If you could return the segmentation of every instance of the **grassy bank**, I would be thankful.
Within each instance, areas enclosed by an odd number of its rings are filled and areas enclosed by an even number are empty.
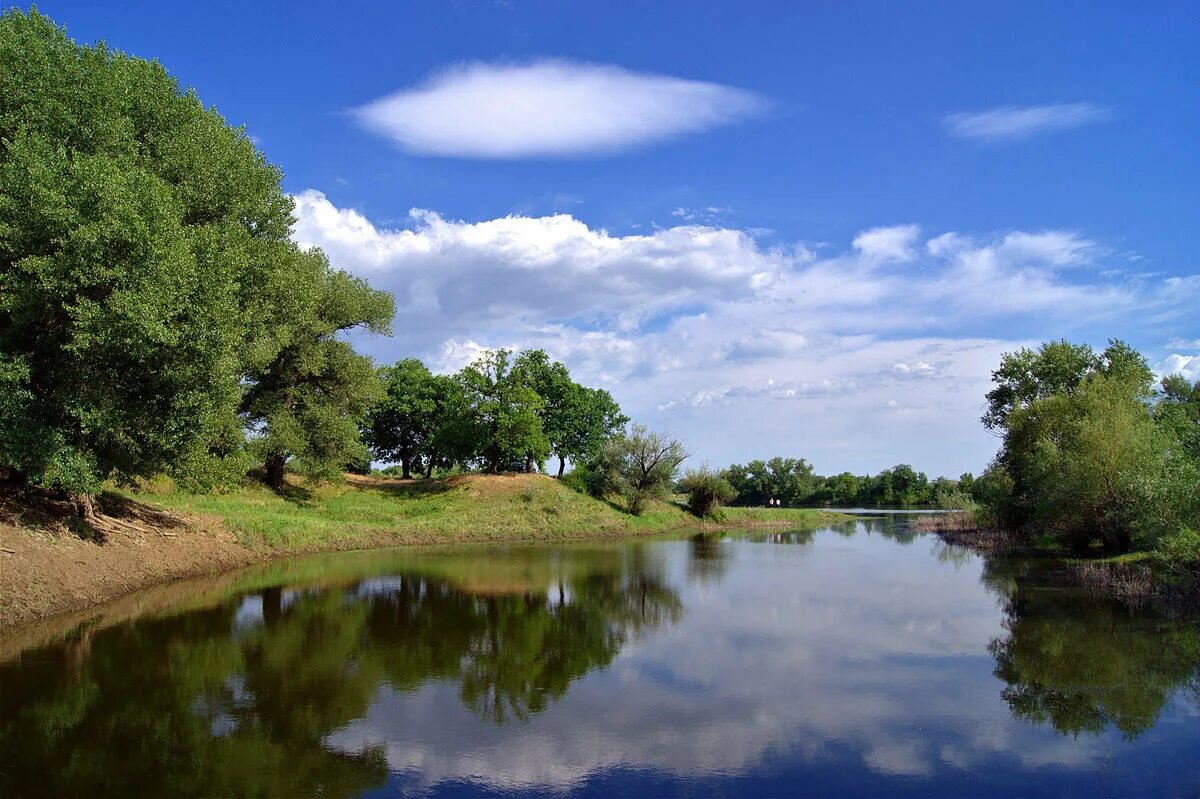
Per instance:
[[[30,494],[0,496],[0,627],[18,625],[85,609],[147,587],[187,577],[221,574],[241,566],[301,553],[395,546],[485,542],[548,542],[598,538],[622,538],[714,529],[814,527],[849,520],[845,515],[817,510],[727,509],[719,522],[701,521],[673,502],[652,502],[642,516],[632,516],[617,505],[575,492],[551,477],[524,474],[421,480],[349,476],[347,482],[312,486],[293,481],[282,495],[252,482],[231,493],[196,495],[180,491],[168,480],[153,481],[135,490],[112,488],[101,497],[100,508],[113,524],[101,537],[73,522],[66,503]]]
[[[632,516],[617,505],[572,491],[553,478],[532,474],[458,477],[428,480],[349,476],[345,483],[310,486],[292,485],[284,496],[257,485],[249,485],[233,493],[196,495],[178,491],[167,481],[152,483],[135,492],[121,492],[125,497],[178,513],[217,518],[247,546],[306,550],[344,547],[359,542],[368,547],[395,537],[399,543],[438,543],[472,541],[527,540],[654,534],[682,528],[812,525],[847,520],[845,515],[816,510],[726,508],[719,522],[702,522],[675,503],[651,502],[643,516]]]

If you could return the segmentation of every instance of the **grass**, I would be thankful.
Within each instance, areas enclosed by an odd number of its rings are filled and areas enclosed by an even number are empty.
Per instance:
[[[673,502],[651,502],[643,516],[631,516],[618,505],[575,492],[554,479],[543,475],[520,474],[516,475],[472,475],[430,480],[351,476],[343,483],[309,486],[294,481],[282,495],[251,482],[234,493],[195,495],[182,492],[166,479],[154,481],[135,491],[116,489],[119,495],[176,512],[217,518],[247,546],[299,550],[338,549],[396,544],[419,544],[524,540],[545,541],[592,537],[620,537],[662,533],[677,529],[710,527]],[[719,526],[817,526],[847,519],[842,514],[813,510],[727,508]]]

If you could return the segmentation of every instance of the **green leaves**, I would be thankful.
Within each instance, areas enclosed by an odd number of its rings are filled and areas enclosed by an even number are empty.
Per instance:
[[[372,366],[336,335],[355,326],[387,333],[393,313],[391,297],[330,266],[320,252],[302,252],[290,241],[291,203],[280,187],[280,172],[257,153],[249,139],[179,85],[161,66],[100,47],[79,47],[43,16],[12,11],[0,16],[0,386],[0,466],[43,484],[88,494],[109,476],[131,478],[166,470],[195,478],[194,485],[211,485],[246,465],[236,421],[239,410],[255,432],[255,448],[314,474],[332,474],[345,456],[363,454],[356,422],[379,390]]]
[[[1200,524],[1200,453],[1197,448],[1200,413],[1192,404],[1197,393],[1182,377],[1167,377],[1157,403],[1153,403],[1152,374],[1142,356],[1123,342],[1113,339],[1102,353],[1096,354],[1087,346],[1054,341],[1036,351],[1022,350],[1005,356],[995,376],[998,385],[988,396],[990,406],[983,422],[1004,431],[1004,442],[994,472],[1001,473],[1009,488],[981,501],[991,516],[1008,524],[1055,535],[1065,544],[1083,550],[1098,539],[1110,552],[1153,548],[1159,540]]]

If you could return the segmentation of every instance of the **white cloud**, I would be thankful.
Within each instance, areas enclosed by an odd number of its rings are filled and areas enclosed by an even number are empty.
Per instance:
[[[362,125],[395,141],[407,151],[432,155],[498,159],[607,153],[732,123],[763,111],[767,102],[754,92],[713,83],[631,71],[619,67],[557,60],[542,60],[524,64],[467,63],[437,73],[421,84],[374,101],[354,111]]]
[[[1160,376],[1180,374],[1190,381],[1200,380],[1200,355],[1190,356],[1176,353],[1170,355],[1152,368]]]
[[[363,349],[384,361],[415,354],[441,370],[457,369],[483,347],[540,347],[567,363],[580,380],[610,389],[633,418],[668,427],[714,464],[788,451],[807,456],[823,471],[873,471],[905,460],[937,474],[979,470],[997,444],[977,423],[990,375],[1003,352],[1058,336],[1101,343],[1112,334],[1136,341],[1140,330],[1158,342],[1192,330],[1192,310],[1200,298],[1200,277],[1127,274],[1123,256],[1071,230],[1010,231],[990,236],[938,231],[924,238],[916,225],[871,228],[842,245],[766,247],[738,229],[689,224],[624,236],[591,227],[572,215],[512,216],[475,222],[448,219],[432,211],[414,210],[405,229],[387,229],[311,190],[296,196],[296,240],[324,248],[335,263],[394,293],[398,308],[395,339],[362,339]],[[904,412],[903,425],[885,411],[889,399]]]
[[[1167,346],[1172,349],[1193,350],[1200,350],[1200,339],[1189,340],[1182,338],[1174,338],[1169,342]]]
[[[853,247],[865,257],[881,261],[893,260],[898,261],[908,261],[915,258],[914,244],[919,234],[919,225],[900,225],[888,227],[876,227],[860,233],[852,242]]]
[[[1089,103],[1071,103],[1030,106],[1004,106],[980,112],[949,114],[943,118],[951,135],[961,138],[982,141],[1022,140],[1043,132],[1060,131],[1111,120],[1113,115],[1108,109]]]

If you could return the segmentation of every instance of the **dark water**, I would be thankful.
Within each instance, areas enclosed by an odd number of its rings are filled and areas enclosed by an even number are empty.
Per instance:
[[[363,553],[293,562],[175,595],[184,604],[121,620],[113,615],[16,655],[12,640],[0,670],[0,797],[369,796],[635,796],[1196,796],[1200,789],[1200,627],[1195,619],[1120,609],[1056,587],[1043,566],[980,558],[908,531],[906,518],[893,517],[831,530],[688,541]]]

